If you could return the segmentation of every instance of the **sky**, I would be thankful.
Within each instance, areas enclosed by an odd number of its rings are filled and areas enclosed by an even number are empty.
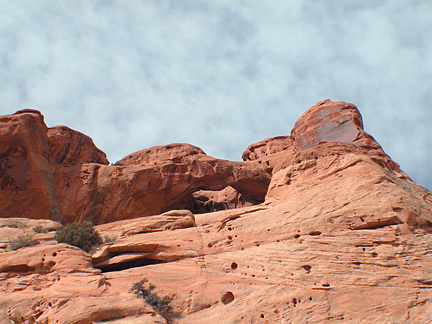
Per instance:
[[[114,162],[131,153],[151,146],[183,142],[199,146],[210,156],[231,160],[241,160],[241,155],[248,145],[270,137],[289,134],[295,122],[309,107],[324,99],[339,100],[354,103],[362,114],[365,128],[413,180],[432,190],[432,126],[432,1],[314,0],[249,0],[183,0],[109,0],[89,1],[0,0],[0,116],[25,108],[41,110],[48,126],[65,125],[91,136],[96,144]]]

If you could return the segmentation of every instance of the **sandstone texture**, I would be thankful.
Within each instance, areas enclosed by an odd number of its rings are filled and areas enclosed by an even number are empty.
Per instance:
[[[249,146],[243,154],[244,162],[231,162],[208,157],[201,149],[183,143],[152,148],[134,153],[110,166],[100,151],[86,138],[68,129],[61,136],[71,141],[80,140],[90,145],[78,145],[84,152],[77,154],[72,143],[68,154],[62,140],[49,140],[41,115],[33,111],[9,116],[21,127],[36,125],[41,142],[18,140],[24,133],[14,136],[27,153],[12,160],[4,152],[1,172],[8,177],[0,192],[3,217],[0,221],[0,317],[0,323],[167,323],[150,306],[129,291],[132,285],[145,277],[155,286],[158,294],[172,296],[176,316],[174,323],[432,323],[432,193],[411,180],[364,129],[361,116],[355,105],[326,100],[312,107],[300,117],[289,136],[271,138]],[[57,220],[62,222],[81,221],[92,215],[102,236],[116,237],[115,241],[96,246],[88,253],[66,244],[59,244],[53,239],[55,230],[63,225],[48,218],[54,205],[58,208]],[[18,200],[15,205],[4,203],[5,199],[24,199],[21,191],[43,196],[43,188],[47,199],[23,215],[32,205],[22,201],[24,208],[20,213]],[[9,243],[23,234],[30,235],[36,245],[11,251]],[[16,165],[25,166],[28,188],[18,190],[10,187],[20,180]],[[2,133],[13,143],[12,131],[3,128]],[[34,233],[36,224],[47,229],[48,233]],[[51,191],[43,185],[49,180]],[[13,210],[20,214],[8,214]]]

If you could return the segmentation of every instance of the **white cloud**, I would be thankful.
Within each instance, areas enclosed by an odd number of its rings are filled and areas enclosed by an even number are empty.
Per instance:
[[[8,114],[25,107],[33,107],[43,112],[49,125],[64,124],[90,135],[113,162],[138,149],[173,142],[186,142],[199,146],[209,154],[217,157],[238,160],[247,145],[271,136],[288,134],[297,118],[312,105],[327,98],[352,102],[362,111],[366,128],[401,167],[422,184],[432,188],[432,179],[430,163],[432,60],[432,2],[428,1],[189,1],[25,1],[3,0],[0,4],[0,114]]]

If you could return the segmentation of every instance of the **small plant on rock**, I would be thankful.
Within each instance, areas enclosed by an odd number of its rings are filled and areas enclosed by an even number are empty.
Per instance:
[[[32,246],[37,244],[37,242],[33,241],[31,236],[28,234],[24,234],[26,235],[19,235],[17,239],[15,240],[9,240],[9,249],[13,251],[14,250],[20,249],[20,248]]]
[[[101,244],[102,240],[101,236],[98,231],[95,230],[91,222],[86,220],[80,225],[76,222],[65,226],[61,229],[57,230],[54,238],[56,240],[60,243],[67,243],[74,246],[78,247],[87,252],[89,252],[93,245]]]
[[[32,230],[36,233],[46,233],[44,234],[48,233],[48,230],[41,225],[37,225],[33,227]]]
[[[140,282],[134,283],[130,291],[134,293],[139,297],[143,298],[147,303],[151,305],[154,310],[166,319],[168,323],[172,323],[174,315],[172,307],[170,304],[173,298],[168,296],[167,295],[161,298],[156,294],[151,292],[157,287],[152,284],[147,282],[149,281],[144,277]]]
[[[112,235],[114,236],[104,235],[103,239],[103,243],[110,243],[116,241],[117,237],[118,236]]]

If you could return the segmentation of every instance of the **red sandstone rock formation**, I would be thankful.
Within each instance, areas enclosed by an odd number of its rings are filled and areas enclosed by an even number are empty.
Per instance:
[[[235,188],[239,202],[232,201],[233,197],[227,197],[227,203],[219,202],[211,208],[230,208],[263,202],[270,182],[270,176],[258,162],[233,162],[209,157],[199,148],[186,144],[174,144],[150,148],[128,155],[114,165],[109,165],[104,153],[97,148],[89,137],[64,126],[55,127],[48,129],[43,122],[43,117],[38,111],[25,110],[12,115],[2,117],[1,123],[0,170],[2,187],[0,191],[0,217],[21,217],[50,218],[66,223],[90,219],[96,224],[118,220],[159,214],[172,209],[189,209],[195,212],[202,207],[202,198],[197,198],[195,192],[202,190],[219,191],[228,188]]]
[[[54,178],[50,170],[50,156],[47,135],[47,128],[39,111],[27,109],[14,114],[0,117],[0,217],[52,218],[57,219],[60,213],[59,203],[56,194]]]
[[[48,129],[47,135],[48,137],[48,143],[50,150],[50,157],[53,162],[63,165],[73,165],[87,163],[109,164],[105,153],[98,149],[94,144],[91,138],[79,132],[73,130],[65,126],[57,126]]]
[[[46,234],[31,234],[38,245],[0,254],[0,320],[21,323],[98,323],[109,320],[113,323],[165,323],[146,303],[128,292],[132,285],[144,277],[157,286],[157,293],[172,295],[174,308],[181,315],[174,323],[429,323],[432,318],[432,257],[430,244],[432,237],[432,192],[413,182],[370,136],[363,131],[360,114],[352,104],[324,101],[309,109],[296,123],[291,136],[269,139],[250,146],[244,153],[245,162],[230,163],[208,157],[199,149],[185,144],[153,148],[135,153],[121,160],[117,167],[91,163],[79,165],[84,171],[76,178],[77,166],[65,166],[63,175],[57,168],[53,179],[64,177],[60,187],[80,188],[80,184],[93,183],[82,187],[84,196],[96,191],[93,177],[105,180],[99,188],[113,190],[107,197],[119,197],[127,190],[138,205],[140,194],[150,187],[159,188],[165,206],[169,205],[162,194],[169,196],[170,185],[177,192],[185,192],[197,183],[211,184],[209,190],[197,185],[186,197],[230,205],[235,199],[220,199],[224,191],[254,196],[257,191],[244,188],[246,183],[251,187],[264,174],[272,177],[262,205],[193,215],[190,210],[173,210],[160,215],[147,216],[114,221],[96,226],[102,235],[117,236],[117,241],[96,246],[89,255],[70,246],[53,242],[54,231],[60,224],[47,220],[6,219],[0,222],[0,233],[10,237],[0,240],[3,248],[21,233],[30,234],[35,224],[39,223],[51,231]],[[140,208],[121,209],[130,213]],[[156,179],[149,184],[142,179]],[[98,215],[116,215],[102,212]]]

